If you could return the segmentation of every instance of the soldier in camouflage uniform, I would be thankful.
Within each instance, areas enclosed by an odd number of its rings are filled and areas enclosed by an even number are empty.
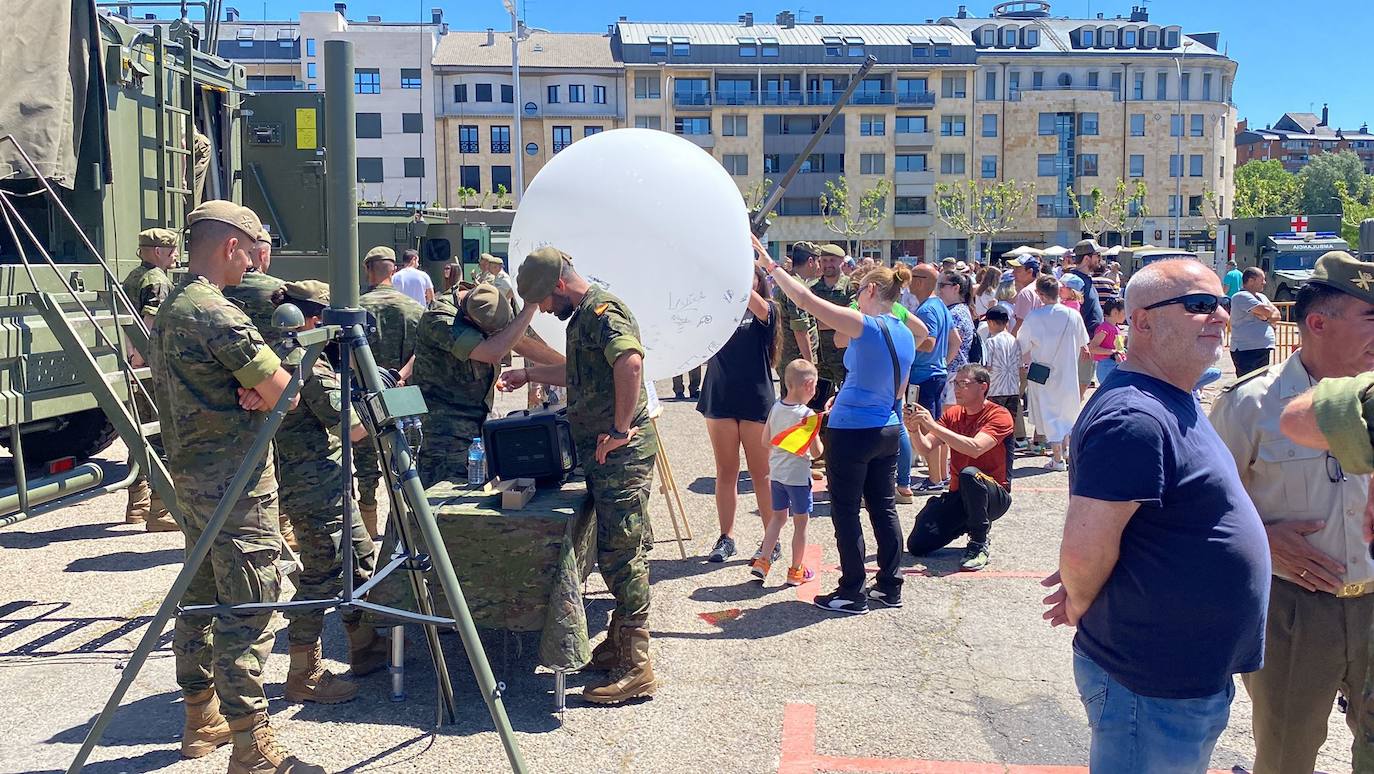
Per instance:
[[[838,306],[849,307],[855,300],[854,287],[849,278],[841,272],[840,268],[845,256],[842,248],[832,243],[821,247],[821,277],[810,286],[814,295]],[[831,381],[837,394],[847,372],[843,360],[843,351],[834,344],[834,330],[822,327],[819,331],[819,344],[816,362],[820,376]]]
[[[342,445],[339,434],[341,396],[339,377],[327,359],[320,356],[302,382],[299,404],[285,416],[275,438],[279,472],[280,511],[292,521],[298,539],[302,564],[296,596],[302,599],[325,599],[338,595],[342,587],[343,491]],[[351,700],[357,693],[357,684],[338,678],[322,666],[321,634],[324,618],[323,609],[287,611],[290,666],[285,691],[287,701],[312,701],[329,704]],[[355,678],[378,670],[386,663],[386,647],[372,626],[363,626],[361,610],[341,614],[350,644],[350,661]],[[289,282],[274,297],[281,303],[291,302],[300,308],[305,319],[303,330],[315,329],[329,301],[329,286],[317,281]],[[365,583],[375,570],[374,545],[361,521],[354,521],[351,532],[352,566],[355,586]],[[274,348],[288,373],[300,368],[305,349],[293,338],[283,337]],[[368,433],[355,412],[349,436],[353,443],[365,440]]]
[[[536,306],[567,321],[566,366],[538,366],[510,371],[503,375],[503,389],[515,389],[531,380],[568,386],[568,420],[596,514],[597,564],[616,602],[606,639],[594,649],[589,668],[609,671],[609,679],[588,684],[582,696],[593,703],[616,704],[654,693],[657,687],[649,654],[650,591],[645,539],[649,526],[648,499],[659,444],[648,417],[642,371],[644,351],[637,322],[623,302],[600,287],[591,285],[574,271],[571,258],[551,246],[532,252],[518,270],[517,289],[528,308]],[[633,401],[620,401],[616,381],[632,384],[637,393]]]
[[[140,264],[123,279],[122,290],[150,331],[160,304],[172,293],[173,285],[168,273],[176,263],[179,238],[175,231],[162,228],[151,228],[138,235]],[[161,497],[149,484],[147,472],[143,471],[129,487],[126,514],[126,523],[144,523],[148,532],[175,531],[179,528],[163,504]],[[141,391],[135,394],[135,404],[140,422],[150,421],[153,413],[152,406]],[[160,435],[148,437],[149,451],[165,458]],[[136,367],[144,365],[144,357],[134,350],[130,355],[131,363]]]
[[[237,283],[249,264],[251,245],[263,227],[254,212],[230,201],[206,201],[187,216],[192,243],[188,274],[160,307],[153,326],[148,353],[170,471],[185,518],[187,552],[199,538],[272,408],[291,379],[244,312],[224,297],[222,287]],[[181,752],[188,757],[203,757],[232,738],[229,772],[271,772],[284,765],[294,771],[323,772],[292,757],[276,740],[268,719],[262,675],[271,646],[270,611],[254,615],[181,615],[176,622],[173,642],[178,682],[185,696],[186,720]],[[281,546],[276,502],[277,480],[266,456],[257,465],[181,601],[182,606],[276,602],[281,588],[276,560]]]
[[[375,330],[369,331],[368,342],[378,368],[397,370],[403,384],[411,378],[419,322],[425,311],[424,307],[391,285],[391,277],[396,271],[395,252],[387,246],[377,246],[369,250],[363,262],[370,289],[359,298],[361,307],[370,313],[375,323]],[[375,539],[380,535],[381,525],[378,516],[377,488],[382,476],[375,445],[370,438],[354,444],[354,476],[358,486],[358,501],[361,518],[370,536]]]
[[[783,329],[781,357],[778,362],[779,376],[787,364],[798,358],[815,362],[818,343],[815,322],[808,313],[800,308],[779,290],[774,289],[774,297],[779,309],[779,319]],[[787,272],[809,284],[819,273],[818,258],[821,249],[813,243],[803,241],[792,244],[789,265],[784,267]]]
[[[562,357],[540,341],[525,334],[536,309],[525,309],[513,319],[511,307],[492,284],[481,284],[468,291],[450,290],[437,297],[422,317],[418,331],[413,383],[421,388],[429,412],[423,420],[423,434],[417,466],[420,479],[427,488],[441,481],[467,481],[467,454],[472,440],[480,435],[483,424],[492,410],[498,365],[513,350],[545,362],[562,362]]]

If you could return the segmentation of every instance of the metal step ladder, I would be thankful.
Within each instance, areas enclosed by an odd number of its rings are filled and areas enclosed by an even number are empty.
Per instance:
[[[195,107],[194,50],[189,37],[183,37],[174,45],[170,45],[161,25],[156,25],[153,31],[154,81],[154,93],[156,114],[155,141],[158,149],[156,171],[160,189],[157,204],[157,219],[162,227],[176,229],[185,222],[185,217],[197,204],[198,192],[194,190]],[[170,74],[177,83],[175,88],[169,89],[165,73]],[[176,95],[176,99],[169,99],[169,92]],[[172,218],[173,213],[179,213],[180,217]]]

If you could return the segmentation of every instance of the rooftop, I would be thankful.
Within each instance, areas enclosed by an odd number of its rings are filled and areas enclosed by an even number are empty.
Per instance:
[[[986,28],[1000,29],[1010,27],[1037,29],[1040,37],[1034,46],[978,46],[981,52],[1002,51],[1013,54],[1026,53],[1049,53],[1054,54],[1099,52],[1113,57],[1123,55],[1176,55],[1186,45],[1188,56],[1225,56],[1215,46],[1217,36],[1213,33],[1183,34],[1179,26],[1120,18],[1091,18],[998,16],[990,17],[942,17],[939,22],[959,28],[978,41],[977,31]],[[1165,36],[1160,34],[1158,45],[1146,49],[1143,31],[1179,31],[1180,45],[1171,48],[1165,47]],[[1135,30],[1139,36],[1137,45],[1128,47],[1121,45],[1120,31]],[[1099,45],[1099,30],[1113,29],[1117,45]],[[1090,44],[1083,41],[1078,32],[1085,29],[1094,29],[1094,39]]]
[[[620,69],[623,65],[613,57],[609,40],[604,34],[588,33],[557,33],[532,31],[520,47],[521,68],[574,69]],[[465,31],[452,31],[441,38],[433,59],[433,66],[480,67],[510,68],[512,65],[510,31],[477,32]]]
[[[741,38],[774,38],[781,46],[822,46],[827,38],[861,38],[866,46],[909,46],[913,43],[932,43],[956,46],[973,46],[973,40],[963,30],[945,25],[931,24],[804,24],[785,25],[724,23],[661,23],[620,21],[617,25],[622,43],[628,45],[646,45],[652,38],[686,37],[691,44],[702,45],[736,46]]]

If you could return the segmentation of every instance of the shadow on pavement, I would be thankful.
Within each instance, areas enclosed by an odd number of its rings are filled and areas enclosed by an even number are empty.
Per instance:
[[[130,772],[143,772],[161,770],[169,767],[182,760],[175,741],[164,749],[153,750],[134,757],[124,757],[106,761],[88,762],[81,770],[90,774],[126,774]],[[66,769],[55,769],[36,772],[36,774],[63,774]]]
[[[0,548],[20,549],[45,547],[53,543],[147,534],[140,530],[114,529],[125,526],[123,520],[100,524],[83,524],[41,532],[26,532],[0,531]],[[42,519],[41,515],[35,519]]]
[[[712,476],[703,476],[696,479],[687,487],[688,491],[699,494],[714,495],[716,491],[716,478]],[[748,475],[747,471],[740,471],[737,487],[737,494],[752,494],[754,490],[752,482]]]
[[[149,771],[161,768],[179,759],[178,737],[184,718],[184,711],[180,700],[180,691],[175,689],[142,698],[120,706],[102,735],[97,749],[136,745],[160,745],[165,748],[143,755],[140,759],[166,756],[167,760],[159,765],[129,765],[128,761],[117,768],[98,769],[102,771]],[[97,716],[93,714],[88,722],[59,732],[46,741],[50,744],[67,744],[80,746]],[[107,766],[118,762],[113,761],[108,763],[88,764],[84,770],[96,771],[95,766]],[[108,694],[101,693],[102,706]]]
[[[115,572],[143,570],[166,564],[177,564],[182,562],[186,554],[183,547],[155,551],[135,552],[126,551],[76,559],[65,568],[65,572]]]
[[[797,600],[793,588],[781,586],[763,589],[769,593],[786,593],[786,598],[755,609],[745,609],[736,617],[718,621],[719,632],[681,632],[654,630],[653,637],[661,639],[712,640],[729,639],[759,639],[783,635],[836,616],[824,612],[810,604]]]

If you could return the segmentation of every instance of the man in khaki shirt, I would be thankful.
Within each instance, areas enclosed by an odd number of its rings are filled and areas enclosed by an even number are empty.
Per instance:
[[[1366,739],[1374,738],[1373,703],[1366,698],[1370,628],[1374,620],[1374,568],[1362,529],[1370,477],[1345,470],[1331,453],[1297,444],[1284,435],[1278,426],[1285,407],[1322,379],[1351,376],[1374,368],[1374,282],[1367,290],[1346,280],[1346,255],[1326,254],[1319,263],[1312,283],[1300,291],[1295,308],[1302,347],[1285,361],[1253,373],[1222,392],[1213,409],[1210,419],[1234,456],[1241,479],[1266,525],[1274,567],[1263,668],[1242,678],[1254,704],[1253,731],[1256,742],[1255,774],[1312,771],[1319,748],[1325,740],[1332,701],[1338,690],[1350,701],[1346,719],[1355,737],[1354,760],[1374,764]]]

